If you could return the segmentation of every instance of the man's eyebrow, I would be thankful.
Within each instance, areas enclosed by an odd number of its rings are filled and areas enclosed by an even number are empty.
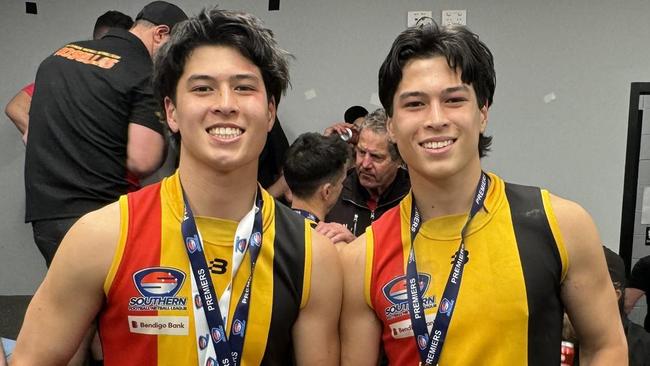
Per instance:
[[[468,86],[466,84],[462,84],[457,86],[447,88],[443,90],[441,94],[444,95],[452,94],[452,93],[460,91],[464,91],[466,92],[470,90]]]
[[[447,88],[442,91],[441,95],[445,96],[452,93],[460,91],[469,91],[469,87],[464,84],[460,84],[460,85]],[[402,100],[412,97],[425,97],[427,93],[420,91],[408,91],[399,95],[399,99]]]
[[[194,74],[189,76],[187,80],[188,82],[199,81],[215,81],[218,79],[213,76],[205,74]],[[244,74],[237,74],[230,77],[230,79],[238,81],[243,80],[250,80],[259,81],[259,77],[253,74],[246,73]]]
[[[412,97],[422,97],[426,95],[424,92],[418,91],[408,91],[410,92],[405,92],[399,95],[399,99],[402,100]]]
[[[188,82],[199,81],[213,81],[216,79],[215,78],[209,75],[201,74],[194,74],[190,76],[189,76],[187,80]]]
[[[250,80],[253,81],[258,81],[260,80],[258,76],[254,74],[251,74],[247,73],[245,74],[238,74],[234,75],[230,78],[231,80],[240,81]]]

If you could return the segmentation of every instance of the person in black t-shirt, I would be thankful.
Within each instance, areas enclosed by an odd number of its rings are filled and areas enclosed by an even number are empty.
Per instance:
[[[27,139],[27,132],[29,120],[29,113],[34,87],[34,83],[30,83],[22,88],[10,101],[5,108],[5,114],[14,124],[22,136],[23,142],[26,143]],[[133,21],[130,16],[117,11],[112,10],[106,12],[97,18],[93,32],[93,40],[101,39],[107,33],[110,28],[120,28],[128,30],[132,27]]]
[[[112,29],[102,39],[69,43],[59,49],[41,63],[37,72],[35,90],[29,115],[29,137],[25,158],[26,222],[32,223],[36,243],[49,266],[60,241],[72,224],[82,215],[114,201],[128,190],[127,171],[141,178],[153,172],[162,162],[164,147],[163,126],[155,112],[158,107],[151,88],[152,56],[167,40],[173,25],[188,18],[181,9],[164,1],[155,1],[144,7],[131,30]]]

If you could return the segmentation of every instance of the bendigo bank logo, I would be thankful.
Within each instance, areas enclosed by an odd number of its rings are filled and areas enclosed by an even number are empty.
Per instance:
[[[388,320],[407,314],[409,310],[408,299],[408,294],[409,288],[407,284],[407,280],[405,275],[401,275],[396,277],[384,285],[382,289],[383,295],[391,304],[391,305],[385,308],[385,315]],[[424,295],[427,291],[431,282],[431,275],[426,273],[418,272],[418,281],[420,293],[423,301],[424,308],[427,309],[435,306],[435,297],[425,297]]]
[[[206,362],[206,366],[217,366],[217,362],[214,358],[210,357],[209,357]]]
[[[133,274],[133,280],[136,288],[141,296],[139,297],[132,297],[129,302],[129,310],[143,311],[154,310],[185,310],[187,299],[183,297],[176,297],[176,295],[183,285],[186,276],[184,272],[170,267],[150,267],[139,270]]]

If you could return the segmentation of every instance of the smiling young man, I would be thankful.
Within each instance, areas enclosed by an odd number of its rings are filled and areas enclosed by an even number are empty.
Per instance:
[[[485,155],[492,139],[484,135],[495,87],[494,59],[487,46],[465,27],[443,28],[432,25],[406,30],[397,37],[379,72],[379,95],[389,116],[388,129],[409,169],[413,189],[398,206],[387,212],[368,229],[365,234],[343,250],[344,278],[344,301],[341,319],[342,365],[375,365],[381,340],[392,365],[559,365],[562,318],[565,307],[581,338],[581,360],[591,365],[627,365],[626,343],[620,323],[610,321],[617,316],[616,298],[608,276],[596,228],[589,215],[577,204],[553,195],[542,189],[506,183],[498,176],[483,172],[480,158]]]
[[[277,104],[288,83],[287,53],[278,47],[270,32],[258,19],[247,14],[212,9],[178,25],[166,46],[162,48],[155,62],[154,85],[164,103],[169,128],[181,135],[179,172],[161,182],[120,198],[118,202],[84,216],[67,234],[47,276],[30,305],[15,353],[14,365],[65,364],[91,320],[99,313],[101,336],[106,365],[333,365],[339,362],[338,318],[341,298],[341,274],[336,250],[326,238],[314,232],[305,220],[277,202],[256,183],[258,156],[275,119]]]

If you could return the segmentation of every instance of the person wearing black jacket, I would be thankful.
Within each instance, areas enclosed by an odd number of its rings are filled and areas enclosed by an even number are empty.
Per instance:
[[[408,173],[405,169],[401,168],[402,162],[396,147],[389,139],[386,128],[386,116],[383,109],[378,109],[366,117],[362,125],[358,143],[355,149],[355,167],[349,170],[344,185],[342,193],[337,203],[327,216],[326,221],[340,223],[356,237],[362,234],[369,225],[386,211],[398,204],[401,199],[407,194],[410,188],[410,182]]]

